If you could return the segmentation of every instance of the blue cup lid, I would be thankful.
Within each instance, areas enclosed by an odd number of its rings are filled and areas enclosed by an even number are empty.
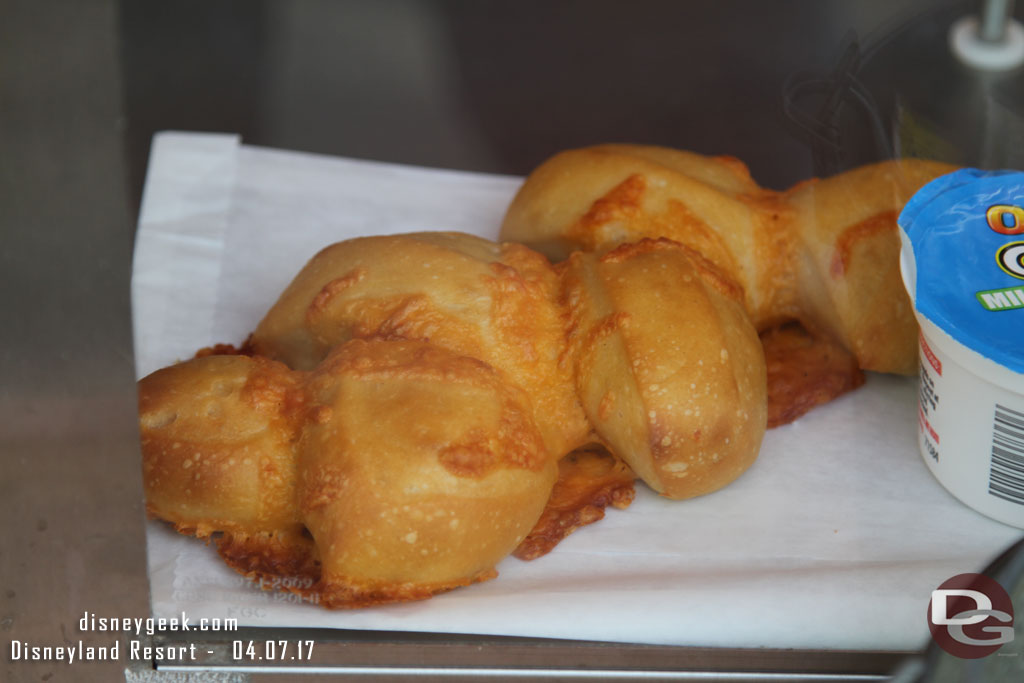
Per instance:
[[[913,253],[916,281],[911,289],[917,311],[964,346],[1015,372],[1024,373],[1024,173],[1015,171],[986,171],[962,169],[933,180],[912,197],[899,216],[898,223]]]

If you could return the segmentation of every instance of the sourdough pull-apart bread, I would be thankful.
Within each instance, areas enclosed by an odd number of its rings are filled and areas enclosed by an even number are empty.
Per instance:
[[[253,578],[299,578],[279,584],[330,607],[352,607],[416,599],[495,576],[495,565],[511,552],[528,559],[542,555],[573,529],[601,518],[605,506],[625,507],[632,500],[634,476],[667,498],[688,498],[716,490],[738,477],[757,456],[766,425],[780,424],[860,383],[860,368],[904,372],[913,368],[913,323],[896,270],[895,212],[916,188],[947,168],[923,162],[877,165],[780,193],[758,187],[740,161],[649,147],[610,145],[559,154],[530,175],[507,212],[500,244],[468,235],[436,233],[354,239],[325,248],[306,265],[255,329],[240,355],[201,355],[148,376],[139,382],[144,479],[148,511],[184,532],[215,540],[229,565]],[[560,262],[554,266],[531,246]]]
[[[635,475],[669,498],[685,498],[715,490],[740,474],[754,460],[764,429],[765,369],[756,333],[742,308],[742,289],[694,250],[667,240],[647,240],[602,254],[577,254],[557,271],[540,255],[520,245],[498,245],[469,235],[423,234],[349,240],[320,251],[298,275],[249,338],[244,355],[205,355],[146,376],[139,384],[145,486],[150,513],[202,538],[218,534],[218,549],[229,565],[254,578],[301,577],[288,588],[336,608],[415,599],[491,577],[497,562],[520,546],[520,557],[539,557],[574,528],[600,518],[606,505],[625,507],[632,500]],[[579,448],[597,440],[603,448]]]
[[[600,249],[646,237],[667,237],[694,248],[743,287],[746,307],[759,332],[794,319],[816,335],[829,338],[854,355],[861,369],[912,374],[916,367],[916,325],[899,273],[896,216],[909,197],[928,181],[953,169],[945,164],[914,160],[886,162],[850,171],[826,180],[802,183],[785,194],[757,187],[742,163],[730,157],[710,157],[660,148],[626,145],[605,145],[559,153],[534,170],[511,204],[502,227],[501,238],[533,246],[555,260],[566,258],[570,251]]]
[[[149,512],[203,538],[220,531],[219,551],[233,567],[253,577],[298,576],[309,580],[288,585],[330,607],[353,607],[415,599],[495,576],[494,566],[524,539],[542,512],[557,475],[556,460],[548,454],[523,391],[502,380],[500,373],[484,362],[416,341],[354,340],[337,347],[311,371],[294,371],[279,363],[258,357],[210,355],[155,372],[140,383],[144,478]]]

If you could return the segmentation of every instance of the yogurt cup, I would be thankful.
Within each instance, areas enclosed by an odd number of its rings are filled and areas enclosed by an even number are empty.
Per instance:
[[[919,445],[923,459],[939,482],[963,503],[992,518],[1024,529],[1024,172],[985,172],[966,168],[926,184],[907,204],[900,216],[901,272],[920,326]]]

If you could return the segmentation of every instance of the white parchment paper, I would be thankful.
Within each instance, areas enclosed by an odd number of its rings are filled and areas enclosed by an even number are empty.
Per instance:
[[[639,484],[637,499],[627,511],[610,510],[603,521],[573,534],[550,554],[533,562],[503,561],[498,579],[421,602],[355,611],[328,611],[281,592],[260,591],[222,564],[213,548],[152,521],[147,531],[152,604],[156,616],[235,617],[242,625],[322,627],[510,635],[698,646],[901,650],[922,648],[929,637],[925,617],[931,591],[954,574],[979,570],[1019,537],[1019,531],[988,519],[959,504],[930,476],[916,449],[916,383],[910,379],[873,375],[865,387],[767,435],[758,461],[741,479],[718,493],[684,503],[662,500]],[[137,236],[133,288],[137,370],[140,377],[217,342],[240,343],[303,264],[326,244],[351,237],[425,230],[459,230],[495,239],[504,210],[522,179],[387,164],[255,148],[230,135],[162,133],[154,141]]]

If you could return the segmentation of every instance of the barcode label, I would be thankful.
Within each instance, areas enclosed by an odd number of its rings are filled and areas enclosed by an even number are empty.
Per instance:
[[[1011,502],[1024,505],[1024,413],[997,404],[995,410],[989,486],[990,494]]]

